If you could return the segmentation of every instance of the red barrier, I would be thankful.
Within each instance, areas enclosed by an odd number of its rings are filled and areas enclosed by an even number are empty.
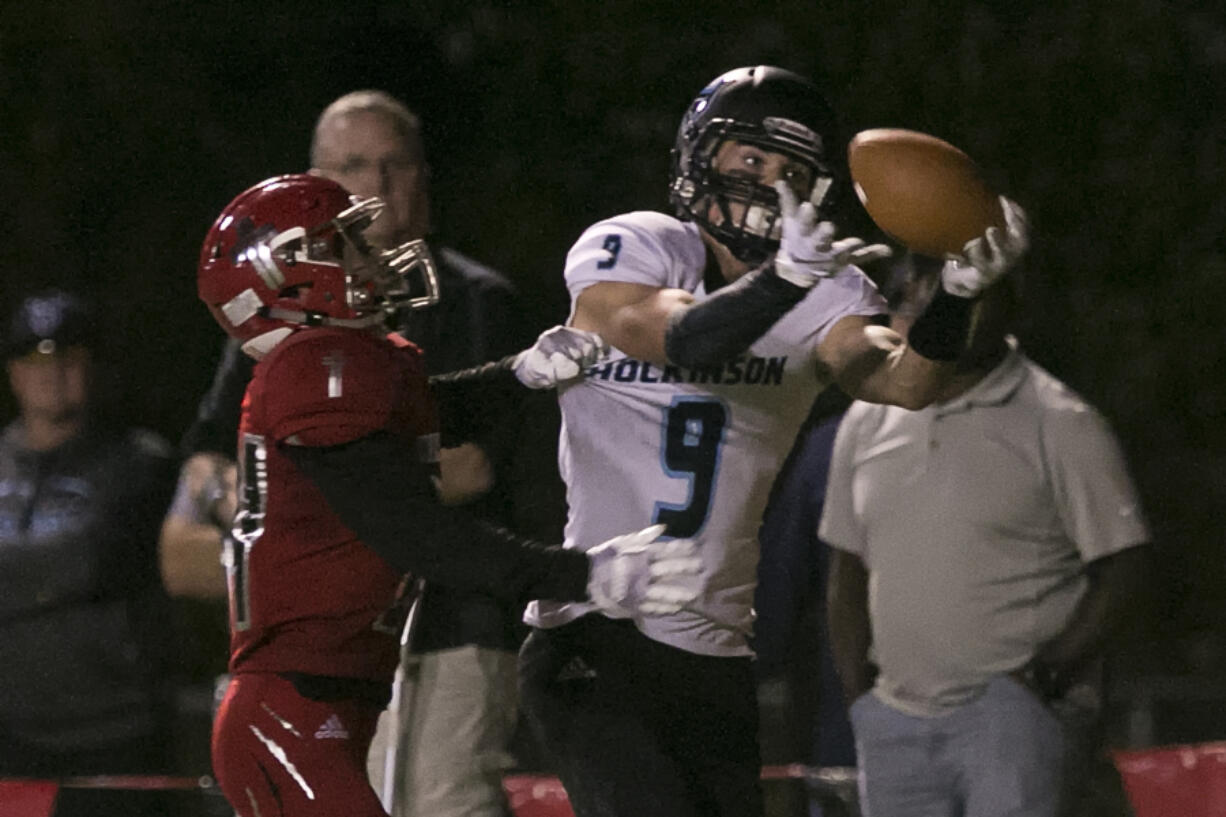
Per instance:
[[[513,814],[517,817],[574,817],[565,790],[557,777],[545,775],[509,775],[503,778],[503,787]],[[793,780],[805,782],[811,790],[821,793],[844,805],[845,813],[858,813],[858,806],[853,805],[855,800],[855,769],[850,767],[814,767],[801,764],[764,766],[760,778],[765,781]]]
[[[47,781],[25,780],[0,781],[0,817],[51,817],[58,792],[58,784]]]
[[[1113,752],[1113,760],[1120,774],[1126,792],[1137,817],[1220,817],[1226,814],[1226,742]]]
[[[60,781],[32,780],[0,780],[0,817],[52,817],[59,789],[107,789],[161,791],[196,791],[217,795],[216,783],[209,777],[188,777],[132,775],[110,775],[106,776],[66,778]],[[504,776],[503,787],[515,817],[574,817],[565,791],[558,778],[548,775],[520,774]],[[762,780],[803,780],[811,786],[836,788],[854,783],[854,770],[840,767],[824,769],[794,764],[783,766],[767,766],[762,769]]]
[[[566,793],[559,780],[555,777],[539,775],[510,775],[503,778],[503,787],[513,814],[517,817],[574,817]]]

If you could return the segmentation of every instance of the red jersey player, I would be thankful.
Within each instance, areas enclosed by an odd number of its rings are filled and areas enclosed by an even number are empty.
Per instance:
[[[239,437],[240,499],[229,556],[232,631],[231,684],[213,728],[213,765],[223,791],[240,816],[386,815],[366,778],[366,753],[378,714],[388,700],[403,618],[399,589],[408,585],[406,574],[524,601],[540,598],[594,601],[611,615],[625,617],[674,612],[694,597],[684,578],[699,569],[689,540],[656,541],[660,526],[616,538],[587,553],[534,543],[439,505],[434,495],[441,406],[444,434],[454,440],[464,435],[464,403],[480,399],[480,390],[514,382],[541,388],[578,374],[600,351],[599,338],[562,327],[543,334],[534,347],[503,361],[427,382],[419,349],[381,330],[390,310],[436,303],[437,287],[428,249],[418,240],[384,252],[370,249],[360,234],[383,207],[378,199],[353,200],[337,183],[307,174],[270,178],[239,195],[221,214],[205,239],[198,274],[198,292],[222,327],[259,360],[244,401]]]

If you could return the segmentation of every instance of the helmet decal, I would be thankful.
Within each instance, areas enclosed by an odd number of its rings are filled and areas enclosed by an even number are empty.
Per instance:
[[[257,315],[263,304],[259,297],[251,288],[243,291],[219,307],[226,318],[232,325],[237,326]]]

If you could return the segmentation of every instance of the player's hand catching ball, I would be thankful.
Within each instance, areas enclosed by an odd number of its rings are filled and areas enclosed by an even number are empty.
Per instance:
[[[774,186],[780,200],[782,222],[780,247],[775,257],[774,266],[776,274],[797,286],[811,288],[822,278],[831,276],[850,265],[862,265],[892,255],[891,249],[883,244],[865,245],[861,238],[849,237],[835,241],[836,226],[831,222],[818,220],[817,207],[824,192],[821,185],[815,185],[814,196],[818,201],[809,200],[798,204],[796,195],[785,181],[776,181]]]
[[[609,346],[598,334],[565,326],[556,326],[540,334],[533,346],[517,355],[512,367],[515,376],[523,385],[533,389],[553,388],[560,382],[578,377],[584,370],[608,354]]]
[[[588,590],[591,600],[607,615],[613,618],[629,618],[645,615],[660,615],[678,612],[698,595],[696,583],[684,581],[686,577],[698,574],[702,569],[693,540],[686,539],[657,540],[665,531],[665,525],[654,525],[637,532],[615,537],[588,551],[590,563]]]
[[[1029,249],[1029,231],[1025,212],[1014,202],[1001,195],[999,199],[1005,220],[1005,230],[995,226],[989,227],[984,234],[967,242],[961,255],[949,254],[942,270],[942,285],[946,292],[959,297],[972,298],[977,297],[1016,264]]]

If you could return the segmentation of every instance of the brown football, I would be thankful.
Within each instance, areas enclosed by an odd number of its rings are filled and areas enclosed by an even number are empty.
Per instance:
[[[986,182],[978,165],[964,152],[942,139],[916,131],[894,128],[864,130],[854,136],[848,147],[849,168],[856,192],[869,215],[880,228],[913,252],[938,258],[948,253],[960,253],[966,242],[982,234],[990,225],[1004,227],[1004,220],[997,194]]]

